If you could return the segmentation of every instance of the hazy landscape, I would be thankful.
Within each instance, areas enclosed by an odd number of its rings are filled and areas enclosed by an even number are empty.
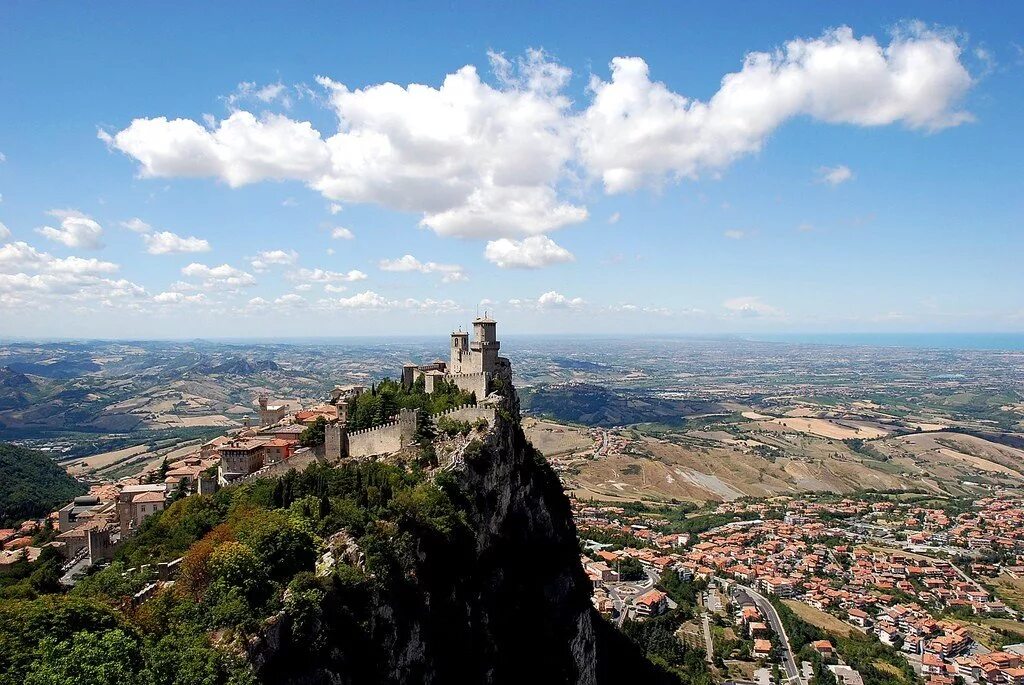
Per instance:
[[[704,501],[816,491],[848,492],[857,489],[924,489],[956,495],[981,493],[995,486],[1024,483],[1024,352],[757,342],[739,339],[653,338],[585,338],[541,336],[512,338],[509,347],[525,412],[544,422],[528,423],[531,437],[557,464],[570,489],[595,497]],[[136,342],[11,343],[0,348],[0,439],[46,450],[75,474],[117,478],[139,473],[255,416],[255,399],[261,392],[295,408],[322,400],[334,384],[371,383],[391,376],[408,359],[434,358],[445,353],[433,340],[412,338],[389,344],[350,340],[271,344],[238,342]]]

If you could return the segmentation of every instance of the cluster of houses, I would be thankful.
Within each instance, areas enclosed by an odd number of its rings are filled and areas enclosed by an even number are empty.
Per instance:
[[[728,577],[779,598],[793,598],[836,616],[865,632],[873,632],[880,641],[902,651],[935,685],[961,677],[968,682],[1024,685],[1021,657],[1011,649],[984,654],[967,627],[949,616],[1016,617],[1017,613],[977,582],[971,574],[1024,576],[1024,501],[1006,493],[976,501],[968,511],[953,513],[896,500],[788,498],[724,503],[714,511],[741,519],[701,534],[699,542],[690,545],[658,516],[617,507],[574,501],[574,511],[580,531],[596,530],[607,535],[634,539],[647,548],[630,548],[611,554],[645,556],[691,577]],[[874,528],[910,549],[938,547],[940,552],[996,550],[1004,562],[970,563],[965,570],[943,559],[868,545]],[[764,625],[753,606],[737,609],[744,613],[738,620],[763,653],[768,648]],[[596,582],[614,576],[613,559],[595,555],[585,566]]]

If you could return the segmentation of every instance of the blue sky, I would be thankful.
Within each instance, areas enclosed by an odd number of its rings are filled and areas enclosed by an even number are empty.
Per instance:
[[[0,223],[0,337],[220,337],[427,333],[463,324],[484,307],[516,332],[1024,331],[1022,111],[1024,107],[1024,12],[1018,3],[631,3],[397,3],[379,9],[323,2],[299,9],[283,3],[176,3],[173,13],[153,3],[7,3],[0,6]]]

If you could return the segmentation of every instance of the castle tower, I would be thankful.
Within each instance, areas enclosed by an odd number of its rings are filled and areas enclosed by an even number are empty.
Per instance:
[[[500,349],[500,343],[496,337],[496,321],[488,317],[485,311],[484,316],[476,318],[473,322],[474,334],[474,339],[470,346],[474,364],[473,372],[485,372],[493,374],[497,366],[498,353]]]
[[[417,364],[410,362],[403,365],[402,374],[402,388],[407,391],[411,389],[414,383],[415,373],[417,369]]]
[[[450,373],[456,374],[468,372],[469,369],[464,370],[463,367],[464,360],[468,362],[469,352],[469,333],[461,331],[461,329],[451,334],[451,352],[450,363],[448,369]]]

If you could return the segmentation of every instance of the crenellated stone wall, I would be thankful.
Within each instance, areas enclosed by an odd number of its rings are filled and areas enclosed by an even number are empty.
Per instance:
[[[348,456],[354,458],[393,453],[410,444],[415,434],[416,426],[416,410],[410,410],[402,409],[395,421],[372,428],[348,432]]]
[[[495,408],[491,406],[469,405],[464,405],[430,416],[435,421],[442,417],[447,417],[454,420],[465,421],[471,423],[481,418],[487,421],[489,425],[493,425],[495,420],[496,412]]]

